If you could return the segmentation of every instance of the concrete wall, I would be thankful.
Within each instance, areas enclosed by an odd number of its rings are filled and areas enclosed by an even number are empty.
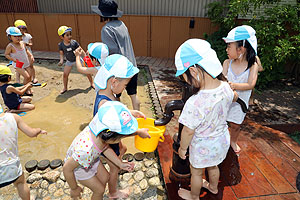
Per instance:
[[[189,27],[191,17],[160,16],[134,15],[124,15],[121,19],[126,25],[128,27],[133,44],[136,56],[145,56],[158,57],[173,58],[178,47],[188,38],[203,38],[203,33],[213,33],[216,29],[207,18],[195,17],[195,25],[193,29]],[[72,32],[73,38],[79,42],[85,50],[89,42],[101,41],[101,29],[104,23],[100,23],[100,18],[98,15],[88,14],[50,14],[28,13],[0,13],[0,48],[4,49],[8,43],[5,31],[7,27],[12,26],[15,20],[19,19],[23,19],[26,23],[28,27],[28,31],[33,37],[33,50],[52,51],[58,51],[58,44],[61,40],[57,34],[57,30],[59,26],[64,25],[71,26],[73,30]]]

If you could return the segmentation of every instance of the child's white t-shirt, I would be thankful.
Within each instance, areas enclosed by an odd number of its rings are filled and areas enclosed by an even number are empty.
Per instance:
[[[18,129],[17,124],[14,117],[12,113],[6,113],[4,116],[0,117],[0,184],[12,181],[22,175],[22,169],[19,156],[18,155]]]
[[[191,96],[186,102],[178,121],[189,128],[196,131],[195,132],[189,147],[190,159],[191,165],[196,168],[204,168],[220,164],[225,159],[230,143],[230,138],[228,130],[228,126],[226,121],[229,108],[233,100],[234,94],[228,83],[222,81],[218,88],[207,90],[201,90],[196,94]]]
[[[22,41],[26,44],[26,48],[31,52],[31,47],[27,46],[27,45],[32,38],[32,36],[28,33],[24,33],[24,35],[22,37]]]

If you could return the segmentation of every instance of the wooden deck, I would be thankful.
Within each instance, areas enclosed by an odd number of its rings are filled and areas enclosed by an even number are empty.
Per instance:
[[[300,199],[300,195],[296,187],[296,178],[300,171],[300,146],[292,140],[284,133],[258,124],[250,120],[246,120],[242,127],[242,132],[239,139],[239,144],[243,150],[238,157],[231,149],[223,163],[219,167],[221,172],[219,186],[219,193],[215,196],[203,188],[201,192],[201,199],[210,200],[230,199],[265,200],[295,200]],[[173,59],[166,59],[142,57],[137,57],[138,64],[149,65],[153,79],[162,107],[170,100],[181,99],[180,89],[174,78],[175,70]],[[169,173],[172,162],[172,156],[173,152],[172,145],[173,142],[172,137],[178,130],[178,126],[177,121],[179,113],[176,113],[173,120],[167,125],[166,138],[165,142],[159,145],[158,150],[164,176],[169,199],[174,200],[180,199],[177,194],[179,183],[174,183],[169,180]],[[170,91],[165,91],[167,87]]]
[[[242,151],[238,157],[230,148],[227,157],[219,167],[221,172],[219,186],[219,194],[213,195],[203,188],[201,194],[201,199],[208,200],[234,200],[238,199],[257,200],[300,200],[300,195],[296,188],[296,178],[300,171],[300,146],[288,137],[285,133],[263,126],[248,120],[247,119],[243,126],[239,141]],[[137,63],[141,65],[148,65],[150,69],[151,73],[161,105],[163,109],[167,102],[171,100],[181,99],[181,88],[175,77],[176,70],[174,64],[174,59],[155,58],[145,57],[137,57]],[[179,112],[175,112],[175,115],[167,126],[165,138],[165,142],[159,144],[158,150],[165,182],[168,193],[169,200],[173,200],[182,199],[177,196],[177,192],[179,183],[171,182],[169,178],[169,173],[172,161],[172,155],[173,151],[172,146],[173,141],[172,137],[178,130],[178,125],[177,121]],[[58,54],[53,52],[34,52],[35,58],[58,59]],[[4,52],[0,50],[0,54]]]

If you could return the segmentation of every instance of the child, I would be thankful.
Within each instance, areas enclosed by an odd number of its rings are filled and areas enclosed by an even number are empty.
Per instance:
[[[35,137],[41,134],[47,134],[47,132],[38,128],[31,128],[23,121],[21,117],[15,114],[9,113],[3,113],[3,110],[0,104],[0,140],[1,138],[0,147],[0,189],[13,183],[17,190],[19,195],[22,200],[30,200],[30,191],[26,182],[18,154],[18,128],[28,136],[31,137]]]
[[[130,36],[126,25],[118,18],[122,16],[123,12],[119,10],[116,2],[112,0],[99,0],[99,5],[91,7],[92,11],[100,15],[100,21],[105,23],[101,30],[101,38],[102,42],[108,46],[110,55],[115,54],[120,54],[124,56],[129,59],[131,63],[135,66],[137,66],[133,48]],[[132,104],[134,110],[140,110],[140,104],[139,100],[137,96],[137,74],[132,77],[130,81],[126,87],[127,94],[130,96]],[[119,101],[121,93],[116,95]]]
[[[14,27],[10,27],[6,29],[6,31],[7,35],[10,42],[7,46],[5,52],[5,57],[10,60],[13,61],[13,66],[15,69],[17,73],[21,74],[24,78],[23,84],[25,85],[30,82],[31,82],[31,78],[33,73],[32,68],[28,67],[30,66],[30,60],[34,60],[32,55],[26,47],[25,43],[22,40],[22,34],[18,28]],[[27,94],[31,96],[32,96],[32,91],[28,89]]]
[[[105,102],[110,101],[115,101],[116,99],[115,95],[121,93],[125,88],[128,83],[133,76],[139,72],[139,69],[132,64],[127,58],[123,56],[118,54],[114,54],[107,57],[103,66],[99,70],[94,80],[96,87],[100,89],[97,93],[94,106],[94,114],[95,116],[98,110]],[[127,198],[128,194],[120,190],[117,190],[117,186],[118,174],[119,170],[112,162],[108,161],[110,169],[110,175],[108,183],[109,191],[109,198]],[[127,149],[121,142],[114,144],[109,145],[120,158],[125,153]],[[140,117],[145,118],[144,114],[139,111],[135,110],[131,110],[131,114],[136,117]],[[139,134],[139,136],[146,138],[146,137],[150,137],[149,134]]]
[[[134,133],[143,133],[148,134],[146,129],[138,129],[138,125],[136,120],[127,108],[122,103],[115,101],[106,101],[99,109],[97,114],[89,124],[73,141],[70,147],[69,147],[63,168],[64,175],[70,187],[71,191],[70,193],[72,198],[80,197],[82,190],[76,183],[76,179],[83,185],[91,189],[93,193],[91,199],[102,199],[105,189],[106,182],[108,181],[109,175],[99,158],[102,153],[117,167],[129,171],[133,169],[135,163],[122,162],[121,160],[108,145],[114,143],[119,142],[121,139]]]
[[[209,42],[199,39],[189,39],[180,46],[175,55],[175,63],[177,70],[176,76],[181,76],[192,88],[193,94],[186,102],[178,121],[184,125],[181,136],[180,147],[178,151],[180,158],[186,159],[186,153],[189,146],[189,157],[191,172],[191,191],[180,188],[178,192],[179,196],[184,199],[199,199],[200,190],[202,186],[214,194],[218,193],[219,170],[217,165],[221,163],[225,158],[230,144],[230,137],[226,120],[229,107],[234,99],[234,93],[227,82],[222,74],[222,66],[214,50],[210,46]],[[202,178],[203,171],[205,168],[208,170],[209,182]]]
[[[76,63],[77,71],[84,74],[96,75],[99,69],[104,63],[105,60],[108,55],[109,54],[107,45],[103,44],[105,43],[95,42],[97,43],[91,43],[88,45],[88,49],[86,53],[85,59],[87,59],[87,62],[91,62],[87,64],[85,60],[84,63],[85,67],[82,66],[82,62],[83,63],[80,56],[85,54],[82,48],[80,47],[77,48],[74,52],[74,53],[76,57]],[[89,64],[93,65],[91,66],[85,66]]]
[[[251,92],[255,85],[257,80],[258,72],[259,68],[258,64],[260,62],[257,56],[257,39],[255,35],[255,31],[252,27],[245,25],[239,26],[231,30],[226,38],[223,38],[227,45],[227,54],[229,59],[225,60],[223,64],[223,73],[227,78],[232,89],[236,91],[241,99],[245,102],[248,108],[249,99],[251,95]],[[240,105],[235,102],[231,106],[229,112],[227,120],[229,123],[231,139],[231,146],[236,153],[239,153],[241,150],[237,143],[238,138],[240,131],[240,125],[243,121],[246,114],[242,111]]]
[[[73,65],[75,65],[76,58],[73,51],[80,47],[79,43],[75,40],[72,39],[72,33],[71,35],[72,27],[62,26],[58,28],[58,35],[62,40],[63,41],[58,44],[59,48],[60,57],[60,61],[58,64],[60,67],[63,63],[64,56],[65,56],[67,61],[66,61],[64,69],[63,78],[63,83],[64,87],[63,90],[61,90],[60,94],[64,94],[68,89],[67,84],[68,86],[68,77],[71,71]],[[91,75],[87,75],[87,77],[90,83],[92,88],[94,88],[93,80],[92,79]]]
[[[5,66],[0,66],[0,90],[5,104],[8,108],[10,113],[11,112],[17,112],[15,113],[33,110],[35,108],[33,104],[30,104],[32,98],[28,96],[24,96],[20,97],[20,95],[23,95],[26,91],[32,87],[32,83],[30,82],[29,81],[26,85],[19,87],[15,87],[11,84],[8,84],[10,83],[12,74],[10,68]]]
[[[28,32],[27,34],[27,27],[26,23],[22,20],[16,20],[14,24],[15,26],[15,27],[19,28],[22,34],[22,41],[25,43],[26,47],[32,55],[33,55],[32,52],[31,47],[33,46],[32,37]],[[33,83],[37,83],[38,81],[35,77],[35,70],[33,66],[34,61],[34,57],[32,56],[31,60],[30,61],[30,66],[28,67],[32,68],[32,81]],[[16,72],[16,82],[19,83],[20,83],[20,74]]]

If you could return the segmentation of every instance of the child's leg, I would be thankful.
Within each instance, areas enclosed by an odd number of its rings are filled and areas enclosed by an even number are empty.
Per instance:
[[[235,152],[235,153],[239,153],[241,150],[241,149],[237,143],[238,138],[240,131],[240,125],[238,124],[234,124],[236,123],[229,122],[229,126],[230,134],[231,137],[230,142],[231,146]]]
[[[30,75],[27,70],[26,70],[22,68],[16,68],[16,72],[20,74],[22,77],[23,75],[24,80],[23,83],[24,85],[31,81],[30,79]]]
[[[92,88],[95,89],[95,86],[93,80],[92,75],[88,74],[86,75],[89,81]]]
[[[92,178],[85,180],[79,180],[80,183],[85,186],[92,190],[93,194],[92,195],[91,200],[102,200],[103,198],[104,193],[105,189],[105,184],[104,186],[100,180],[99,180],[97,176],[93,176]],[[100,171],[99,173],[101,173]]]
[[[119,157],[122,158],[122,156],[126,153],[127,149],[127,148],[120,140],[119,145],[119,150],[120,154]]]
[[[64,67],[63,78],[63,83],[64,87],[62,91],[61,90],[61,94],[62,94],[67,91],[68,79],[68,77],[71,71],[72,67],[73,66],[69,66],[65,65]]]
[[[34,61],[34,60],[33,56],[32,59],[30,61],[30,66],[29,66],[32,70],[32,81],[33,83],[37,83],[38,81],[35,77],[35,70],[33,65]]]
[[[110,175],[106,169],[101,162],[100,160],[100,162],[97,169],[97,173],[96,175],[97,177],[104,186],[105,187],[110,177]]]
[[[181,198],[186,199],[195,200],[199,200],[200,191],[202,186],[202,177],[203,169],[201,168],[195,168],[191,166],[190,165],[191,173],[191,191],[189,191],[185,189],[181,188],[178,190],[178,194]]]
[[[18,73],[15,69],[16,82],[16,83],[20,83],[20,73]]]
[[[131,99],[132,105],[134,110],[140,110],[140,102],[136,94],[132,94],[134,95],[129,95]]]
[[[215,167],[209,167],[207,168],[209,177],[209,181],[208,183],[205,179],[201,180],[203,181],[203,187],[209,190],[211,193],[216,194],[218,193],[218,183],[220,175],[220,172],[218,166],[213,166]]]
[[[32,100],[32,98],[28,96],[23,96],[21,97],[22,99],[22,103],[30,103]]]
[[[20,105],[18,110],[16,111],[21,112],[23,112],[30,111],[35,109],[35,106],[33,104],[27,103],[23,103],[23,101]]]
[[[25,180],[24,173],[14,182],[14,184],[17,189],[19,195],[22,200],[30,200],[30,191],[27,184]]]
[[[123,198],[128,198],[129,194],[128,195],[128,190],[127,192],[124,190],[119,190],[117,189],[118,177],[119,168],[113,163],[107,159],[106,159],[108,164],[110,168],[110,170],[109,174],[110,174],[108,183],[109,193],[108,197],[112,199]]]

